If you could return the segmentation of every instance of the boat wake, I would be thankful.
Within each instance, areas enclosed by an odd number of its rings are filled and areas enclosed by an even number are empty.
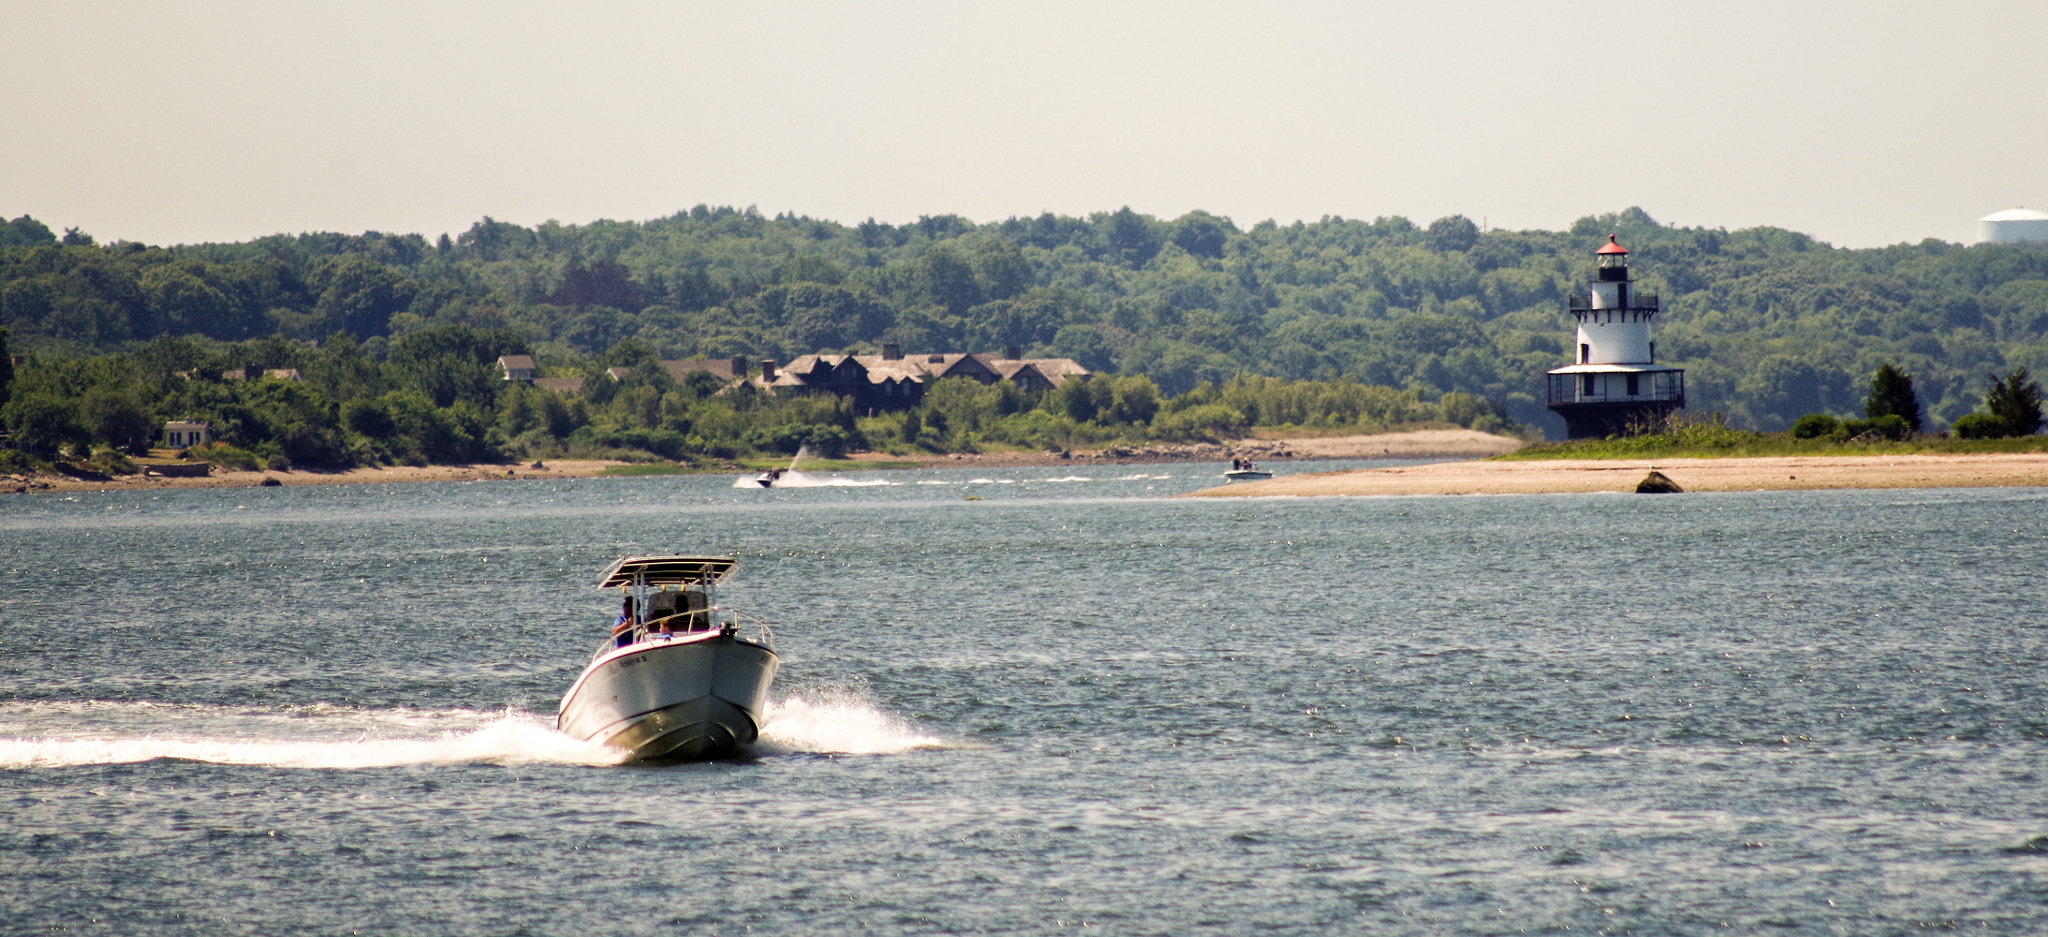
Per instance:
[[[623,762],[624,752],[555,732],[553,716],[521,711],[362,709],[324,705],[262,709],[189,704],[66,701],[0,704],[0,770],[73,767],[175,760],[213,764],[298,769],[352,769],[461,764],[610,766]],[[883,754],[949,746],[863,701],[819,696],[770,701],[760,741],[751,747],[751,754]]]
[[[605,746],[579,741],[553,731],[552,718],[512,709],[499,711],[386,709],[370,710],[325,706],[256,709],[202,705],[81,701],[0,707],[0,768],[71,767],[171,759],[215,764],[317,769],[342,769],[475,763],[611,765],[620,762],[622,754]]]
[[[807,753],[830,754],[890,754],[915,750],[952,747],[937,738],[919,733],[902,719],[883,712],[862,698],[839,698],[842,694],[824,693],[769,701],[759,739],[753,747],[758,755]]]
[[[773,483],[772,487],[778,489],[795,488],[850,487],[886,487],[901,484],[883,479],[856,479],[830,475],[820,476],[793,470],[785,470]],[[757,480],[757,476],[741,476],[731,487],[745,489],[762,487]]]

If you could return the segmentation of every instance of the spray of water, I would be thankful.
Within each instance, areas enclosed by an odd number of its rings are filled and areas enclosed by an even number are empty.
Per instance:
[[[173,759],[220,764],[316,769],[347,769],[461,763],[611,765],[622,760],[618,751],[558,734],[551,728],[551,719],[509,710],[466,728],[446,730],[429,737],[395,737],[379,732],[365,732],[349,739],[328,737],[338,725],[307,725],[287,737],[266,720],[196,715],[184,725],[136,735],[97,732],[77,734],[55,725],[53,734],[36,737],[0,738],[0,768],[60,767]],[[360,728],[379,720],[380,713],[355,713],[329,718]],[[464,710],[451,715],[473,716]]]
[[[755,746],[759,754],[820,753],[885,754],[906,752],[918,749],[949,747],[937,738],[917,732],[903,720],[886,713],[854,693],[815,690],[807,696],[793,696],[770,702],[764,717],[761,738]]]
[[[469,710],[357,709],[322,705],[265,709],[176,704],[67,701],[51,703],[0,705],[0,769],[52,768],[172,759],[218,764],[304,769],[358,769],[412,765],[519,764],[614,765],[624,760],[621,751],[554,732],[552,716],[511,709],[495,712]],[[945,745],[851,694],[816,694],[770,702],[754,754],[835,753],[887,754]]]

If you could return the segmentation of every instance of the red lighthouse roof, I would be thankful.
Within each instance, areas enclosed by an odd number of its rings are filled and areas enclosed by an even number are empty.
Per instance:
[[[1627,254],[1627,250],[1617,243],[1615,235],[1610,234],[1609,239],[1609,243],[1599,248],[1596,254],[1600,255]]]

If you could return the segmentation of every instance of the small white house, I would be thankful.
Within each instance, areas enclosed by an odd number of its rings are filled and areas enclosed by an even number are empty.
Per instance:
[[[499,358],[498,363],[504,373],[504,380],[530,382],[536,377],[537,369],[533,357],[525,355],[506,355]]]
[[[166,447],[174,449],[183,449],[203,445],[210,441],[210,424],[205,422],[171,421],[165,424],[165,435]]]

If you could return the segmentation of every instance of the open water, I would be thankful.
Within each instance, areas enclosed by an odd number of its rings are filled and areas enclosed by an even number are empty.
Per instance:
[[[1895,934],[2048,932],[2048,586],[2043,579],[2048,489],[1253,500],[1163,499],[1216,482],[1220,466],[895,472],[751,492],[705,477],[43,495],[0,499],[0,933],[217,934]],[[747,759],[661,768],[630,767],[550,730],[555,704],[601,637],[617,604],[590,580],[620,553],[730,551],[743,562],[723,600],[772,620],[784,658],[762,744]]]

